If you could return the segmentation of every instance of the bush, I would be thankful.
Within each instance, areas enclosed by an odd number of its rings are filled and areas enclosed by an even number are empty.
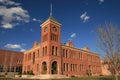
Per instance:
[[[23,75],[34,75],[33,71],[31,70],[26,72],[25,70],[23,73]]]
[[[105,76],[102,74],[98,75],[101,76]]]
[[[33,71],[32,70],[28,73],[31,75],[34,75]]]
[[[24,70],[23,75],[26,75],[28,73],[25,71]]]

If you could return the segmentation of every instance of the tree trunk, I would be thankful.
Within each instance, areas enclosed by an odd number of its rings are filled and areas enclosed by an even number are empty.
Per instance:
[[[119,71],[115,70],[115,80],[118,80],[118,72]]]
[[[118,80],[118,75],[115,74],[115,80]]]

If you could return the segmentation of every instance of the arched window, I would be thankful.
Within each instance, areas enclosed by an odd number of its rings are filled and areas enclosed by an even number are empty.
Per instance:
[[[55,60],[52,64],[52,70],[51,68],[52,72],[51,70],[52,74],[57,74],[58,73],[58,69],[57,62]]]
[[[48,63],[44,62],[42,64],[42,74],[46,74],[47,72],[47,64]]]

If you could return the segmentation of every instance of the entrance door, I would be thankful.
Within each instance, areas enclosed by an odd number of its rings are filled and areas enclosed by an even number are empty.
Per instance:
[[[57,62],[55,60],[52,64],[52,72],[51,70],[52,74],[57,74],[58,73],[57,68]]]
[[[42,74],[46,74],[47,72],[47,66],[46,62],[43,62],[42,65]]]

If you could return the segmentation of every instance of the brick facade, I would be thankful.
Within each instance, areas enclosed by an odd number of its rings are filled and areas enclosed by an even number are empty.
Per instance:
[[[83,49],[75,48],[73,43],[70,41],[66,44],[61,44],[60,32],[61,28],[61,24],[53,18],[52,14],[42,25],[41,23],[41,43],[34,42],[33,47],[29,50],[25,52],[24,51],[23,66],[23,72],[31,71],[32,70],[35,75],[48,74],[57,74],[71,76],[81,76],[96,75],[100,75],[101,73],[100,55],[95,53],[91,52],[89,48],[87,47]]]
[[[3,73],[12,72],[22,72],[23,56],[24,54],[21,52],[12,51],[0,49],[0,72],[5,72]]]

